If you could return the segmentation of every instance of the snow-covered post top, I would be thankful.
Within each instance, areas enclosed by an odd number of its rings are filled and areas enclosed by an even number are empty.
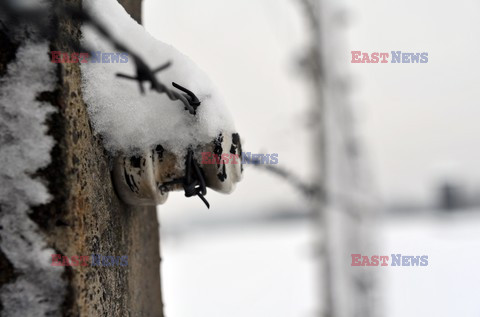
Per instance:
[[[96,133],[102,135],[106,149],[115,157],[113,179],[118,193],[125,202],[134,205],[152,205],[164,203],[169,191],[183,188],[187,197],[197,195],[208,205],[204,197],[207,186],[222,192],[230,193],[241,177],[242,168],[239,160],[217,161],[212,164],[202,164],[202,153],[208,152],[220,156],[224,154],[241,156],[241,143],[230,114],[221,96],[204,72],[187,57],[171,46],[155,39],[140,25],[114,0],[84,0],[84,7],[94,21],[109,33],[110,40],[105,40],[105,35],[90,24],[84,24],[82,45],[93,51],[90,61],[82,64],[83,95]],[[160,72],[142,70],[146,67],[153,69],[168,62],[172,63]],[[143,73],[145,81],[149,81],[152,87],[144,87],[140,80]],[[116,78],[119,73],[123,78],[138,79],[138,81]],[[141,94],[142,89],[150,89],[145,94]],[[173,82],[179,84],[174,87]]]

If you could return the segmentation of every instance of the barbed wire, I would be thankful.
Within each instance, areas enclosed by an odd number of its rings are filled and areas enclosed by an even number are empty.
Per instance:
[[[141,94],[145,94],[144,82],[150,83],[150,89],[158,93],[167,95],[170,100],[175,101],[180,101],[184,104],[185,110],[188,110],[190,114],[196,115],[196,110],[201,103],[194,93],[187,89],[176,83],[172,82],[172,86],[181,92],[172,89],[158,80],[155,75],[171,66],[170,61],[155,69],[151,69],[146,62],[139,55],[115,38],[100,22],[95,20],[87,11],[82,8],[62,5],[54,8],[54,18],[67,17],[73,20],[88,24],[93,27],[118,50],[127,53],[132,57],[135,67],[135,75],[117,74],[117,77],[137,81]],[[4,0],[0,2],[0,8],[3,14],[5,14],[16,22],[21,21],[21,22],[35,26],[41,37],[48,39],[53,33],[53,37],[59,37],[56,29],[51,32],[52,28],[44,20],[37,18],[49,16],[52,13],[46,9],[23,7],[23,8],[11,0]],[[61,37],[70,46],[75,49],[91,52],[92,50],[80,43],[75,42],[71,38]]]

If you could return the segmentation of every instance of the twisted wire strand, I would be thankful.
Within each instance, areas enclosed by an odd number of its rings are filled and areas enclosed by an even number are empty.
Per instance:
[[[273,166],[268,164],[263,164],[260,159],[255,159],[245,156],[246,162],[258,168],[264,169],[286,180],[289,184],[295,188],[301,193],[308,198],[315,197],[319,198],[323,198],[324,196],[323,190],[321,186],[314,184],[308,184],[301,180],[298,176],[287,170],[277,166]]]

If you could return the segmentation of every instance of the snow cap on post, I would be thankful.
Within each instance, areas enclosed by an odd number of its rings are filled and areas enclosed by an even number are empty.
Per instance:
[[[130,204],[150,205],[164,203],[168,191],[183,188],[187,197],[198,196],[208,205],[204,197],[207,185],[221,192],[231,192],[241,176],[241,164],[224,164],[200,165],[201,153],[215,148],[220,137],[225,138],[225,147],[232,148],[233,135],[237,135],[232,118],[223,99],[204,72],[187,57],[171,46],[153,38],[143,27],[133,20],[116,0],[84,0],[84,7],[87,13],[82,31],[83,35],[82,45],[101,58],[82,64],[83,93],[95,132],[102,135],[106,149],[115,156],[113,179],[118,193],[123,200]],[[118,54],[127,54],[127,62],[116,62]],[[142,82],[149,82],[151,91],[146,90]],[[238,150],[241,157],[241,148],[238,136]],[[157,150],[160,146],[162,151],[161,160]]]

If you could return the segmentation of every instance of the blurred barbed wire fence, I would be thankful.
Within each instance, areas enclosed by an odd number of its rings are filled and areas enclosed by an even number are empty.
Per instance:
[[[249,160],[248,162],[279,177],[296,189],[313,204],[313,223],[318,232],[317,248],[319,257],[320,310],[318,315],[324,317],[374,317],[374,279],[372,274],[360,269],[354,271],[350,266],[350,253],[367,253],[371,240],[370,220],[374,213],[374,198],[368,168],[357,133],[352,105],[348,99],[350,84],[344,68],[339,62],[338,58],[342,45],[341,28],[347,14],[334,4],[325,0],[297,0],[309,32],[309,42],[299,63],[302,73],[307,77],[313,97],[309,118],[313,118],[310,126],[313,137],[313,155],[316,159],[313,169],[313,182],[307,181],[296,175],[295,171],[272,165],[262,164],[260,160]]]
[[[357,137],[352,105],[348,99],[349,93],[349,81],[345,67],[339,57],[344,44],[341,33],[345,15],[341,3],[325,0],[299,0],[310,31],[310,44],[300,64],[309,79],[314,97],[312,113],[316,121],[312,132],[314,136],[314,155],[321,161],[316,165],[315,182],[323,188],[323,196],[316,199],[317,209],[316,217],[320,235],[319,248],[321,258],[320,269],[321,289],[323,300],[320,316],[329,317],[351,316],[368,317],[375,315],[372,309],[373,299],[373,289],[372,276],[361,270],[353,270],[350,266],[350,254],[364,252],[370,242],[368,219],[372,214],[372,199],[366,165],[362,156],[360,143]]]

